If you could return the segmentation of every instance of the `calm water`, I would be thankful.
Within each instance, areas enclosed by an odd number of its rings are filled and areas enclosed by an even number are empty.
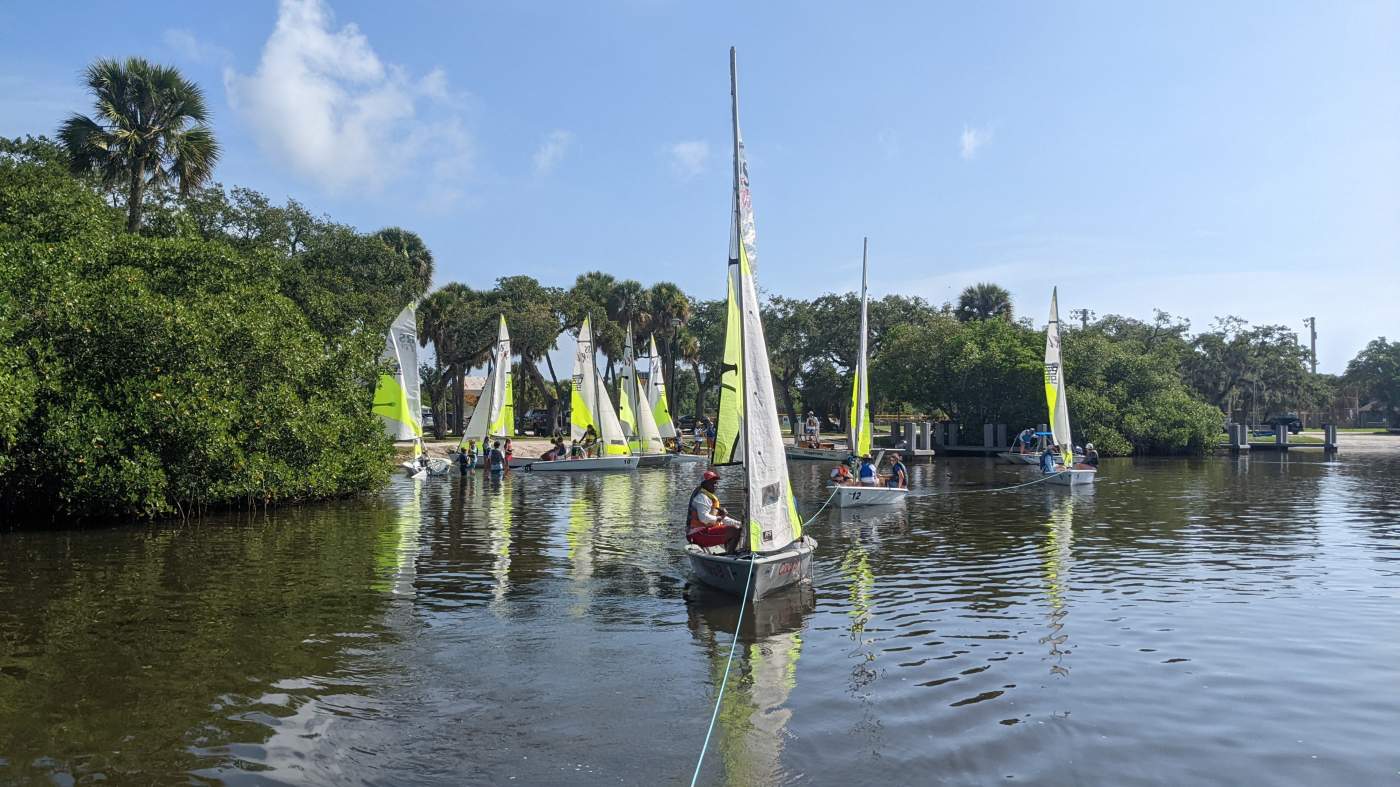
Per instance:
[[[700,468],[575,478],[518,473],[497,486],[478,478],[422,483],[399,479],[381,495],[353,502],[176,526],[49,534],[0,534],[0,781],[404,783],[673,784],[690,780],[739,614],[735,604],[692,585],[678,540],[680,513]],[[905,512],[827,513],[809,525],[820,544],[813,588],[766,599],[744,616],[739,650],[701,779],[703,784],[985,784],[1010,780],[1046,784],[1395,784],[1400,781],[1400,454],[1345,454],[1333,463],[1302,452],[1290,458],[1106,462],[1098,489],[1086,495],[1040,486],[1003,494],[929,494],[911,499]],[[916,490],[939,493],[1013,484],[1030,472],[969,459],[913,469]],[[804,513],[821,504],[820,465],[794,464]]]

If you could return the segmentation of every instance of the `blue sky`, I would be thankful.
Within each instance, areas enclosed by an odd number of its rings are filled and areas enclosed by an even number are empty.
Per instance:
[[[699,297],[721,296],[729,217],[728,46],[739,47],[743,131],[750,154],[763,287],[798,297],[857,286],[861,235],[871,236],[872,289],[950,300],[967,284],[988,279],[1011,289],[1019,312],[1043,323],[1051,285],[1059,285],[1062,306],[1148,318],[1155,307],[1190,318],[1198,330],[1223,314],[1296,327],[1316,313],[1322,370],[1338,372],[1368,339],[1400,332],[1400,69],[1400,3],[1173,3],[685,3],[660,0],[584,3],[351,2],[347,0],[271,0],[236,4],[142,2],[115,14],[98,3],[17,4],[0,11],[0,134],[51,133],[68,111],[89,111],[78,73],[95,56],[137,54],[179,66],[208,90],[225,155],[217,179],[288,197],[366,230],[397,224],[419,231],[437,255],[439,280],[486,287],[499,275],[525,273],[561,286],[589,268],[650,282],[668,278]]]

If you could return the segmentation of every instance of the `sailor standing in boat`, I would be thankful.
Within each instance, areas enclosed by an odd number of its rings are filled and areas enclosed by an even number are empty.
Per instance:
[[[742,530],[738,521],[727,516],[727,512],[721,505],[715,491],[719,478],[719,474],[712,470],[706,470],[701,483],[692,494],[688,508],[687,540],[702,547],[724,546],[727,553],[736,553],[742,534]]]

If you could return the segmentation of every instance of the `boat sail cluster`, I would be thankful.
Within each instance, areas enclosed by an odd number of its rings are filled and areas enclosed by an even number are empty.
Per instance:
[[[859,336],[844,450],[813,436],[789,446],[782,435],[758,297],[756,227],[748,166],[739,122],[737,57],[730,48],[733,183],[728,258],[725,263],[726,311],[717,421],[708,459],[715,467],[734,466],[742,475],[742,516],[738,540],[717,548],[688,543],[686,550],[692,569],[701,582],[730,593],[754,599],[809,578],[816,541],[804,534],[788,473],[788,459],[844,461],[869,457],[874,447],[869,387],[869,242],[863,241]],[[621,367],[616,379],[616,406],[596,362],[596,343],[591,318],[585,317],[578,329],[572,379],[569,435],[575,445],[568,454],[527,462],[533,472],[629,471],[704,457],[679,452],[683,438],[672,416],[654,334],[645,355],[639,354],[632,325],[627,325]],[[379,379],[373,408],[391,439],[413,442],[414,458],[403,465],[417,479],[436,472],[434,464],[423,457],[415,314],[412,304],[399,315],[389,330],[383,357],[387,370]],[[1045,391],[1051,426],[1041,441],[1055,450],[1051,458],[1027,452],[1003,455],[1028,464],[1038,460],[1051,465],[1047,481],[1071,487],[1093,484],[1095,469],[1076,465],[1061,363],[1057,292],[1052,294],[1044,363]],[[511,343],[505,315],[501,315],[484,389],[458,447],[510,439],[515,430]],[[839,507],[903,503],[909,490],[901,484],[878,486],[836,483],[830,496]],[[645,380],[637,367],[640,357],[649,361]],[[883,452],[872,461],[878,467]]]

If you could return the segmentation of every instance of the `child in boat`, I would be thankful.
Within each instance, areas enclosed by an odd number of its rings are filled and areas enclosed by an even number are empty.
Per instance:
[[[861,461],[858,473],[859,482],[861,485],[874,486],[878,484],[878,478],[873,460],[869,454],[861,456]]]
[[[904,489],[908,487],[907,467],[903,464],[901,454],[895,453],[891,455],[893,463],[891,467],[891,472],[887,480],[887,486],[890,488],[897,488]]]
[[[581,459],[585,457],[585,452],[584,450],[577,441],[572,441],[569,451],[569,459]]]
[[[830,476],[832,483],[838,485],[850,485],[853,481],[853,477],[849,466],[843,463],[832,469]]]

